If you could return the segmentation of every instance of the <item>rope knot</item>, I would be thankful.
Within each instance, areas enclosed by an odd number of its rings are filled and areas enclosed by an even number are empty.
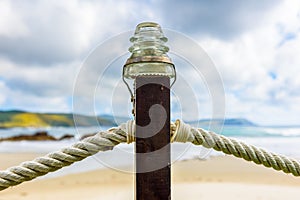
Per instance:
[[[190,125],[186,124],[182,121],[180,120],[176,120],[174,124],[171,124],[171,142],[181,142],[183,143],[188,142],[192,142],[194,140],[194,136],[191,131],[190,131],[192,127]]]
[[[130,120],[125,123],[123,123],[120,125],[120,129],[127,133],[126,136],[126,140],[127,144],[129,144],[135,141],[135,122],[134,120]]]
[[[194,136],[190,131],[192,127],[189,125],[180,120],[176,120],[175,123],[171,123],[170,126],[170,138],[171,142],[190,142],[194,140]],[[121,124],[119,127],[120,129],[127,133],[126,138],[127,145],[133,142],[135,142],[135,131],[136,131],[135,127],[136,125],[134,120],[130,120],[125,123]]]

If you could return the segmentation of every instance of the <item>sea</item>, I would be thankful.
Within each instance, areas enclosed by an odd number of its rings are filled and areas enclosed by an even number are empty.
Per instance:
[[[266,126],[224,126],[217,129],[217,133],[229,137],[260,147],[272,152],[288,156],[300,161],[300,126],[284,126],[280,127]],[[96,132],[101,129],[106,130],[111,127],[51,127],[47,128],[22,128],[0,129],[0,138],[4,138],[19,135],[30,135],[40,131],[47,131],[48,134],[53,136],[59,138],[66,134],[74,135],[74,138],[60,141],[29,141],[7,142],[9,141],[0,142],[0,153],[31,153],[46,154],[71,145],[79,140],[83,135]],[[44,178],[59,176],[67,174],[95,170],[105,168],[109,168],[126,173],[134,173],[134,144],[119,144],[111,151],[101,152],[84,160],[67,167],[63,169],[45,176]],[[171,146],[171,157],[172,163],[182,160],[197,159],[202,161],[217,156],[224,156],[224,154],[211,149],[207,149],[201,146],[197,146],[190,143],[173,143]],[[18,154],[10,154],[15,156]],[[206,128],[210,127],[202,127]]]

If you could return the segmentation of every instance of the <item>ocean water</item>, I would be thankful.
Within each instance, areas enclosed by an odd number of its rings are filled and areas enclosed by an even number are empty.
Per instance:
[[[218,128],[218,132],[223,135],[266,149],[266,150],[281,154],[300,160],[300,127],[252,127],[230,126],[224,126],[222,129]],[[34,152],[39,153],[46,153],[58,150],[64,147],[69,146],[76,142],[83,135],[90,133],[97,132],[100,127],[82,127],[76,128],[54,127],[44,129],[26,128],[0,129],[0,136],[1,138],[24,134],[30,135],[38,131],[46,131],[51,135],[58,138],[66,134],[71,134],[75,136],[73,139],[58,141],[31,141],[9,142],[0,142],[0,153]],[[98,169],[101,168],[109,168],[128,173],[132,173],[134,164],[134,144],[120,144],[113,149],[115,150],[100,153],[85,160],[48,175],[46,177],[58,176],[70,173],[74,173]],[[203,160],[208,159],[213,156],[221,156],[225,154],[188,143],[175,143],[171,145],[172,156],[172,163],[180,160],[195,159],[199,159]],[[110,127],[102,127],[103,131]]]

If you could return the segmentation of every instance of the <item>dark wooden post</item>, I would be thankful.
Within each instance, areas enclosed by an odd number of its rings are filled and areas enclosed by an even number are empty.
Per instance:
[[[136,200],[167,200],[171,199],[170,160],[170,77],[176,79],[176,75],[175,66],[167,54],[169,48],[163,44],[168,41],[165,37],[159,24],[152,22],[144,22],[137,25],[134,36],[129,39],[134,44],[128,49],[132,54],[127,60],[123,68],[123,79],[131,94],[131,97],[135,106],[134,110],[136,125],[135,138],[136,144],[135,148],[136,192]],[[135,80],[135,96],[129,85],[126,80]]]
[[[171,171],[170,166],[170,78],[166,76],[151,76],[138,76],[136,79],[136,144],[135,148],[136,152],[136,200],[167,200],[171,199],[171,184],[170,175]],[[151,115],[151,119],[149,115],[149,111],[152,106]]]

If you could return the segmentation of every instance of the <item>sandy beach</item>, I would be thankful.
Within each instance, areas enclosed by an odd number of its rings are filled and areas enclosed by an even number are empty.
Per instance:
[[[292,176],[256,165],[230,156],[217,157],[207,160],[189,160],[176,162],[172,166],[172,199],[187,199],[191,200],[196,199],[241,199],[251,200],[256,199],[262,200],[263,199],[298,199],[300,195],[300,178],[296,178]],[[21,184],[21,185],[10,188],[0,192],[0,200],[64,200],[87,199],[91,200],[102,199],[134,199],[134,178],[133,174],[121,172],[107,168],[105,169],[75,174],[71,174],[59,177],[44,179],[39,179]],[[38,154],[24,153],[20,154],[16,153],[2,153],[0,156],[0,169],[3,170],[11,166],[17,165],[23,161],[30,160],[40,155]]]

